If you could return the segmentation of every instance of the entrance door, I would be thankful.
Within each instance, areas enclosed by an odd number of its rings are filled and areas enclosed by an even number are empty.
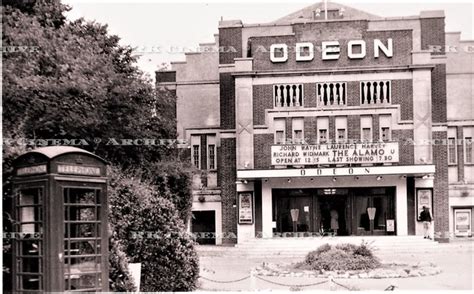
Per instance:
[[[277,231],[282,232],[313,232],[312,219],[312,198],[309,196],[288,196],[286,197],[279,197],[277,200],[278,211],[279,211],[277,218]]]
[[[192,222],[191,231],[197,235],[196,241],[201,245],[207,244],[216,245],[215,224],[215,210],[210,211],[192,211]]]
[[[387,219],[394,219],[393,193],[391,189],[374,189],[370,191],[359,191],[362,193],[356,193],[354,200],[354,218],[355,222],[354,224],[356,228],[355,233],[358,235],[383,235],[387,234],[386,223],[387,225]],[[366,195],[371,194],[378,190],[386,190],[386,193],[382,195]]]
[[[319,213],[320,218],[319,221],[319,226],[320,232],[324,234],[345,235],[349,235],[349,227],[347,226],[346,215],[347,215],[346,210],[347,195],[318,195]]]

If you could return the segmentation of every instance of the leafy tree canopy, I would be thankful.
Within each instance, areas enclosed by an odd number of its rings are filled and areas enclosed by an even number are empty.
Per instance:
[[[156,145],[140,146],[130,146],[116,145],[115,142],[122,143],[121,139],[161,139],[176,138],[174,111],[174,96],[165,91],[155,91],[150,80],[146,80],[141,72],[134,64],[135,60],[130,46],[120,46],[118,36],[108,34],[106,25],[80,19],[73,21],[66,21],[64,14],[69,8],[56,1],[18,1],[23,4],[12,6],[3,4],[3,45],[6,49],[3,53],[3,111],[4,137],[16,139],[20,137],[40,139],[82,139],[90,145],[80,147],[90,150],[114,163],[124,167],[142,165],[162,159],[171,154],[169,147]],[[156,110],[156,115],[151,114]]]

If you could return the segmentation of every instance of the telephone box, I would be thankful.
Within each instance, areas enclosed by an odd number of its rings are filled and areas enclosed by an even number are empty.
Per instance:
[[[12,268],[14,293],[29,292],[82,292],[108,291],[108,242],[106,161],[87,151],[73,147],[56,146],[35,149],[20,156],[14,161],[13,196],[14,241],[12,242],[13,264]]]

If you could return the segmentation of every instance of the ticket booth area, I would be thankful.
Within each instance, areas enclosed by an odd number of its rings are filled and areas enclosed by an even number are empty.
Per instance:
[[[13,197],[13,213],[15,237],[13,243],[13,263],[12,268],[14,293],[37,292],[91,292],[108,291],[108,243],[106,162],[98,156],[78,148],[60,146],[39,148],[19,156],[14,162]]]

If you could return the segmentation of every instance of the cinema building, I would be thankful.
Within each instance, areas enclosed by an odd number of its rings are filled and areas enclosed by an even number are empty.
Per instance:
[[[216,239],[201,239],[202,243],[225,244],[239,243],[252,238],[275,238],[281,236],[301,236],[328,233],[351,236],[382,235],[423,235],[423,228],[418,216],[423,206],[429,207],[434,219],[432,228],[436,240],[447,242],[451,236],[471,236],[473,200],[473,149],[474,121],[472,111],[473,83],[473,42],[460,41],[460,33],[445,33],[444,11],[422,11],[417,16],[383,18],[330,2],[326,10],[322,3],[310,6],[270,23],[244,24],[239,20],[221,20],[213,43],[200,44],[198,52],[186,53],[186,61],[172,63],[172,70],[156,72],[157,86],[176,92],[177,129],[180,137],[190,143],[179,152],[195,166],[193,216],[189,225],[191,232],[215,232]],[[457,52],[445,50],[446,45],[457,45]]]

